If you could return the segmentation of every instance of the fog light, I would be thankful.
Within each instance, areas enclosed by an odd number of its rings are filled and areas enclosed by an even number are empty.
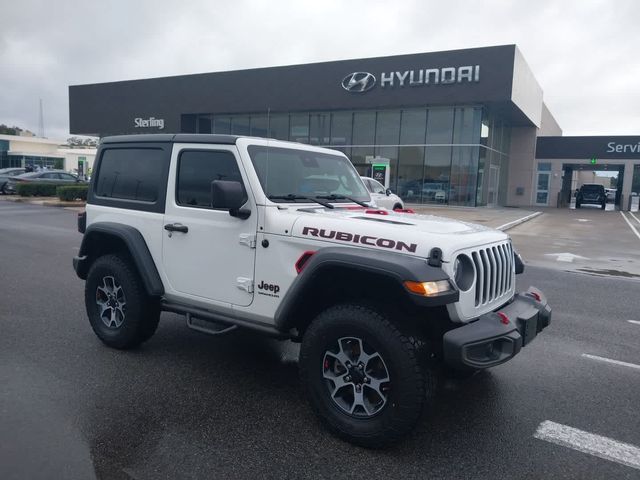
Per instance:
[[[418,294],[425,296],[435,296],[452,290],[451,283],[447,280],[441,280],[439,281],[425,282],[421,282],[405,281],[404,284],[407,289],[412,292]]]

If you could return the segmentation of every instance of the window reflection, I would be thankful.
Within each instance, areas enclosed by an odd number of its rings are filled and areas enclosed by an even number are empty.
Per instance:
[[[486,109],[478,106],[426,107],[397,110],[366,110],[358,111],[262,113],[239,115],[193,115],[195,131],[202,133],[249,135],[326,146],[345,153],[363,176],[370,174],[370,161],[376,157],[388,158],[390,165],[390,188],[408,203],[430,203],[460,205],[486,205],[489,196],[488,171],[492,172],[491,194],[493,199],[506,200],[506,184],[508,173],[508,154],[511,132],[509,126]]]

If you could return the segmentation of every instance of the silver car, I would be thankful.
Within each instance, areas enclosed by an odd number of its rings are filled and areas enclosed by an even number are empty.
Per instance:
[[[380,182],[368,177],[361,177],[373,200],[378,206],[392,210],[404,209],[404,203],[400,197],[392,193],[390,189],[386,189]]]

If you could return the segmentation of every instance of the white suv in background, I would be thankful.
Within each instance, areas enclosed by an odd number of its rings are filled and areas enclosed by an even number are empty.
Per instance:
[[[376,205],[391,210],[404,209],[404,204],[400,197],[392,193],[390,189],[386,189],[380,182],[368,177],[361,177],[365,185]]]

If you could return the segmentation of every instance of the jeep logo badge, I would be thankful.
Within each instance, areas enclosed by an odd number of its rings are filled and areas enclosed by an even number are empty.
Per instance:
[[[366,72],[354,72],[344,77],[342,81],[342,86],[345,90],[349,92],[362,93],[367,91],[371,89],[375,86],[376,82],[376,78],[373,74]]]

